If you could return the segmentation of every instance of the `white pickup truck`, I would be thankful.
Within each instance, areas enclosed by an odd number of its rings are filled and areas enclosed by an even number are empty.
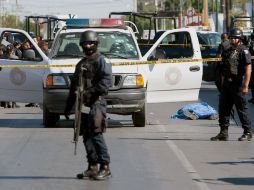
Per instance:
[[[108,104],[108,112],[116,114],[132,115],[134,126],[144,127],[146,123],[146,103],[185,101],[192,101],[198,99],[202,78],[202,61],[196,60],[201,58],[201,53],[196,31],[192,29],[177,29],[164,32],[142,58],[133,30],[129,27],[120,19],[70,19],[67,23],[66,27],[58,31],[51,48],[49,57],[46,56],[32,39],[29,34],[22,30],[6,28],[0,28],[1,44],[0,48],[4,50],[9,43],[29,41],[31,48],[21,58],[15,59],[0,54],[0,101],[8,101],[38,103],[42,105],[43,111],[43,122],[46,127],[54,126],[63,113],[70,84],[70,79],[74,71],[76,63],[80,60],[83,55],[82,50],[78,45],[81,32],[88,30],[93,30],[97,32],[99,37],[99,50],[113,66],[113,84],[106,99]],[[148,60],[160,60],[156,62],[145,62]],[[170,62],[173,58],[174,63]]]

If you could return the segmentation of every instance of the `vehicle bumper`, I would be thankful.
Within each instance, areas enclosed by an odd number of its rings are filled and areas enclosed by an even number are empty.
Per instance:
[[[46,106],[49,112],[57,113],[62,114],[64,114],[65,106],[66,106],[67,98],[69,93],[69,89],[44,89],[43,94],[43,102],[44,106]],[[74,111],[74,108],[73,109]]]
[[[110,113],[126,115],[130,114],[134,112],[140,111],[144,105],[146,100],[146,88],[139,88],[137,89],[123,89],[115,91],[109,91],[109,95],[105,96],[105,100],[107,101],[107,112]],[[43,102],[49,111],[54,113],[63,114],[66,104],[67,98],[69,93],[69,89],[44,89],[43,94]],[[72,113],[74,113],[74,108],[73,106]]]
[[[107,102],[107,112],[110,113],[127,115],[132,113],[135,112],[140,111],[143,107],[146,101],[146,88],[140,88],[136,89],[123,89],[116,91],[109,91],[109,93],[105,98]]]

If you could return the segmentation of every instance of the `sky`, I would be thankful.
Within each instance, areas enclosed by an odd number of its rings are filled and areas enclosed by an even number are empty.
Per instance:
[[[55,15],[76,14],[80,18],[107,18],[111,11],[133,11],[134,3],[138,0],[0,0],[2,3],[2,8],[5,7],[5,9],[13,13],[17,13],[21,20],[24,16],[37,15]],[[18,6],[15,5],[17,1]]]

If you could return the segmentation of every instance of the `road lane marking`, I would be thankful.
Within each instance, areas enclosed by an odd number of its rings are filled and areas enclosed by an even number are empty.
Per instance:
[[[170,149],[172,150],[179,160],[184,168],[190,176],[193,181],[198,188],[200,190],[210,190],[210,189],[205,182],[203,182],[201,177],[192,165],[183,152],[172,140],[166,140],[166,142]],[[160,126],[160,130],[164,132],[166,132],[166,129],[164,125],[162,126]]]

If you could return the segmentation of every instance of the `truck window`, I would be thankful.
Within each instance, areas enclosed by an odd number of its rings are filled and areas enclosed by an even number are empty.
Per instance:
[[[25,35],[22,33],[10,31],[6,31],[2,33],[0,47],[1,45],[1,53],[0,58],[3,59],[23,60],[32,61],[40,61],[43,59],[42,58],[36,49]]]
[[[189,58],[193,56],[193,49],[190,34],[187,32],[174,32],[176,33],[171,33],[166,36],[162,40],[158,47],[157,46],[156,50],[161,52],[165,52],[166,59],[172,59]]]
[[[96,32],[98,33],[99,43],[98,47],[99,51],[107,57],[112,59],[116,58],[135,59],[139,59],[138,54],[138,50],[137,52],[136,46],[131,35],[129,34],[114,31],[112,32]],[[63,57],[67,57],[83,56],[82,48],[79,45],[80,32],[78,33],[79,32],[75,33],[63,33],[58,36],[55,43],[51,49],[53,58]]]
[[[211,32],[197,32],[199,43],[200,44],[202,57],[205,58],[216,57],[219,45],[221,42],[220,34],[219,33]]]

